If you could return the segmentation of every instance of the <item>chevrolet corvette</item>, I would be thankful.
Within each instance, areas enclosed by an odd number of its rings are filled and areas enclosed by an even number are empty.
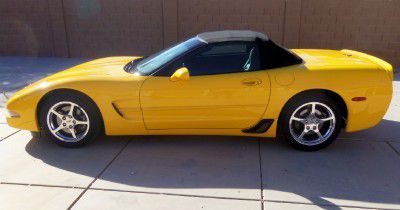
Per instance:
[[[281,137],[297,149],[311,151],[323,148],[331,144],[338,136],[342,128],[347,132],[360,131],[374,126],[380,122],[389,106],[392,94],[393,69],[390,64],[376,57],[360,52],[349,50],[287,49],[274,42],[264,34],[252,31],[218,31],[203,33],[147,57],[134,56],[101,58],[75,66],[42,79],[24,88],[13,95],[6,104],[8,124],[13,127],[38,133],[63,146],[70,147],[78,147],[96,139],[100,134],[113,135],[228,135],[266,137]]]

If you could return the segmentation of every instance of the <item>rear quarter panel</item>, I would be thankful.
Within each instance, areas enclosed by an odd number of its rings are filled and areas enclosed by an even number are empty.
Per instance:
[[[290,98],[303,91],[319,89],[333,91],[342,97],[348,109],[348,116],[345,131],[352,132],[362,130],[375,126],[383,117],[390,103],[392,92],[392,85],[391,81],[387,76],[386,72],[376,66],[360,66],[356,65],[350,66],[308,66],[306,63],[301,65],[283,68],[268,71],[271,79],[271,93],[270,102],[264,118],[271,119],[278,119],[281,111]],[[267,136],[274,137],[278,123],[274,123],[273,127],[268,131]],[[366,97],[368,100],[357,102],[351,100],[355,97]]]

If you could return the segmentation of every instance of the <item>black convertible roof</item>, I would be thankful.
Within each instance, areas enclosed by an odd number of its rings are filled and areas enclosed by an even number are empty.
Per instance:
[[[197,38],[206,43],[222,42],[227,41],[253,41],[257,38],[259,38],[266,41],[270,39],[264,34],[259,32],[258,32],[247,30],[225,30],[223,31],[208,32],[202,33],[197,35]]]

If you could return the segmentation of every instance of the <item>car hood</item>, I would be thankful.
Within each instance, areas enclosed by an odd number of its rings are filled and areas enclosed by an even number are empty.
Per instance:
[[[63,71],[54,74],[44,79],[46,81],[64,78],[71,77],[82,77],[80,76],[88,77],[86,76],[95,77],[101,77],[105,76],[110,77],[115,77],[131,75],[131,73],[127,73],[123,68],[128,62],[141,57],[127,56],[122,56],[118,57],[110,57],[102,58],[83,63],[79,65],[75,66]]]
[[[141,76],[126,72],[123,68],[128,62],[141,57],[127,56],[122,57],[112,57],[102,58],[83,63],[51,75],[33,83],[16,92],[8,101],[9,102],[17,99],[23,96],[28,96],[35,92],[36,93],[44,94],[53,89],[68,87],[66,84],[88,82],[92,81],[95,82],[101,82],[110,81],[119,82],[127,80],[134,81],[141,81],[145,80],[146,76]]]

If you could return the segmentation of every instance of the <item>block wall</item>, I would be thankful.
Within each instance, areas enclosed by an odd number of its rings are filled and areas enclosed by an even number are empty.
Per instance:
[[[382,57],[396,66],[400,66],[400,1],[394,0],[332,0],[328,1],[316,0],[112,0],[0,0],[0,56],[16,55],[27,56],[90,57],[98,57],[114,55],[147,55],[201,32],[228,29],[248,29],[266,33],[275,41],[289,48],[306,48],[353,49],[362,51]]]

